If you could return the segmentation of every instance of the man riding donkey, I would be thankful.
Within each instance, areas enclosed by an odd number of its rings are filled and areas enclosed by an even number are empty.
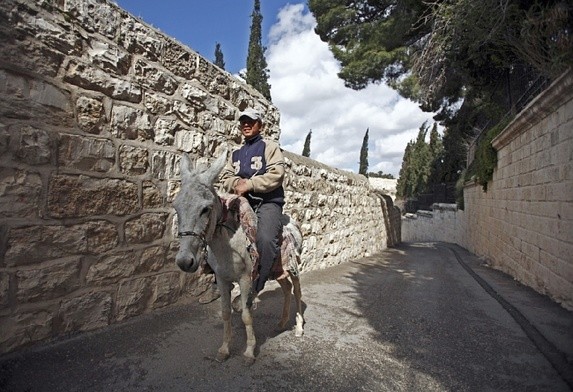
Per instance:
[[[221,174],[221,179],[225,191],[245,197],[257,215],[257,226],[256,245],[259,256],[258,276],[253,282],[251,295],[249,299],[250,303],[263,288],[271,273],[272,266],[280,251],[279,238],[282,228],[281,218],[284,204],[284,194],[283,181],[285,173],[284,158],[281,150],[276,142],[264,139],[261,134],[263,127],[263,119],[260,113],[251,107],[240,113],[239,122],[241,132],[244,138],[244,144],[238,149],[233,151],[226,165]],[[219,298],[220,294],[215,283],[198,301],[202,303],[207,303]]]

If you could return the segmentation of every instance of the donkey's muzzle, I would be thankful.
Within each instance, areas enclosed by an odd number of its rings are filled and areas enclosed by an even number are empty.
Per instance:
[[[177,254],[176,258],[176,262],[178,266],[182,271],[187,272],[194,272],[198,269],[199,265],[199,261],[198,260],[195,256],[190,254],[187,255],[179,253]]]

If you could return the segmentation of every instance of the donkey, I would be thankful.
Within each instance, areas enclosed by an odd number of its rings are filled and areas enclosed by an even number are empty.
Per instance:
[[[187,154],[183,154],[181,160],[181,188],[173,202],[177,215],[180,245],[176,258],[177,265],[185,272],[195,272],[201,264],[207,261],[215,273],[221,293],[222,317],[224,325],[223,342],[217,353],[216,360],[222,362],[230,357],[229,348],[231,340],[231,290],[234,282],[238,283],[241,295],[234,302],[240,302],[241,317],[246,329],[247,345],[244,355],[246,364],[251,365],[255,360],[254,352],[256,343],[253,324],[250,293],[254,268],[254,261],[250,249],[256,245],[248,240],[248,231],[242,223],[240,217],[242,213],[237,206],[246,206],[251,211],[245,211],[256,216],[244,198],[234,195],[235,202],[230,208],[224,203],[224,199],[217,194],[214,185],[227,160],[227,150],[211,166],[204,168],[195,168]],[[278,330],[285,330],[290,317],[291,292],[294,292],[297,307],[295,331],[296,336],[302,336],[304,320],[302,313],[301,291],[297,265],[299,261],[302,236],[296,224],[285,216],[288,222],[283,228],[283,238],[280,259],[281,265],[288,264],[291,268],[286,267],[282,276],[276,278],[282,289],[284,296],[282,316],[277,326]],[[290,244],[294,252],[284,252],[285,246]],[[293,238],[297,244],[293,248]],[[283,260],[289,256],[292,260]]]

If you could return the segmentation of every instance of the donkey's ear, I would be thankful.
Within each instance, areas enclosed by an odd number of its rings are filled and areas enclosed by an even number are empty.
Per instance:
[[[201,174],[201,178],[205,183],[212,184],[216,181],[219,175],[227,162],[227,158],[228,150],[225,149],[221,155],[214,161],[212,165]]]
[[[193,164],[188,154],[187,153],[183,153],[181,157],[180,166],[180,171],[182,176],[186,175],[187,176],[191,175],[193,170]]]

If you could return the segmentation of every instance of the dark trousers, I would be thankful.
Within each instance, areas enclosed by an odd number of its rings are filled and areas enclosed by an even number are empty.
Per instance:
[[[282,206],[274,203],[264,203],[258,208],[257,213],[258,222],[256,244],[259,255],[259,278],[253,282],[253,290],[258,293],[263,289],[268,278],[274,261],[279,253],[279,236],[282,231],[281,217],[282,213]]]

